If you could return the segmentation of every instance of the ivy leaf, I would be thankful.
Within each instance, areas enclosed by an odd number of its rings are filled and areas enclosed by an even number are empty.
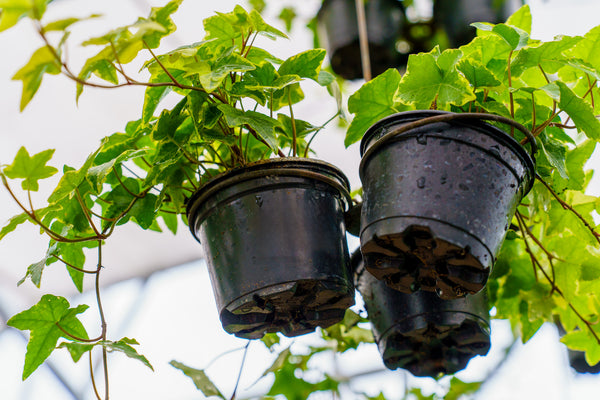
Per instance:
[[[407,71],[399,83],[395,99],[406,104],[413,105],[419,109],[428,109],[435,103],[438,109],[447,109],[450,105],[461,106],[476,98],[468,80],[453,66],[446,70],[442,69],[443,65],[438,64],[436,49],[428,53],[411,54],[407,66]]]
[[[147,150],[145,149],[140,150],[130,149],[125,151],[124,151],[114,159],[107,161],[101,164],[90,167],[88,171],[88,178],[95,187],[98,192],[101,192],[102,187],[106,180],[108,174],[112,172],[115,167],[128,160],[139,157],[142,157],[147,154]]]
[[[531,32],[532,22],[532,17],[530,7],[528,4],[522,6],[507,19],[506,24],[520,29],[524,31],[528,34],[532,33]]]
[[[584,60],[590,63],[594,67],[596,71],[600,71],[600,54],[597,49],[600,44],[600,26],[596,26],[584,35],[584,40],[580,41],[569,54],[570,56]]]
[[[84,339],[88,338],[85,329],[76,316],[87,309],[88,305],[80,305],[75,308],[70,308],[68,301],[64,298],[47,294],[42,297],[40,301],[29,309],[14,316],[7,321],[7,325],[22,330],[30,330],[31,332],[28,343],[23,374],[23,380],[30,376],[48,357],[55,348],[59,338],[66,337],[58,325],[71,334]]]
[[[359,327],[358,322],[365,322],[367,321],[351,310],[346,310],[346,311],[343,321],[328,328],[323,330],[323,337],[327,340],[335,340],[336,352],[344,352],[349,349],[356,349],[362,343],[373,343],[374,341],[372,330]]]
[[[561,338],[561,341],[571,349],[585,352],[586,362],[590,365],[594,365],[600,362],[600,345],[587,329],[585,330],[581,330],[570,332]]]
[[[366,83],[349,98],[348,103],[348,110],[355,115],[347,131],[344,144],[347,147],[360,140],[368,128],[376,122],[389,115],[409,109],[408,107],[394,100],[394,95],[398,87],[401,77],[399,73],[396,69],[389,69]]]
[[[191,378],[193,382],[197,389],[201,391],[203,395],[207,397],[216,396],[224,400],[227,400],[206,374],[204,370],[192,368],[174,360],[170,362],[172,366],[180,370],[187,376]]]
[[[318,81],[320,69],[326,53],[325,49],[312,49],[295,55],[285,60],[278,70],[279,75],[283,76],[288,75],[296,75],[302,78],[306,78]]]
[[[183,0],[173,0],[162,7],[152,7],[148,20],[158,23],[163,28],[162,32],[160,29],[154,29],[144,34],[142,38],[146,45],[151,48],[156,48],[159,46],[161,38],[175,31],[176,27],[171,18],[172,14],[177,11]]]
[[[67,349],[72,358],[74,362],[78,362],[85,353],[91,350],[95,347],[95,343],[93,344],[89,343],[73,342],[63,342],[58,345],[57,349],[58,348],[63,348]]]
[[[4,173],[8,178],[15,179],[24,179],[21,185],[24,190],[35,191],[39,190],[38,180],[47,178],[59,171],[53,167],[45,165],[52,157],[54,150],[46,150],[31,156],[30,156],[25,147],[21,147],[17,153],[12,164],[4,168]]]
[[[0,231],[0,241],[7,235],[12,232],[20,225],[24,223],[29,220],[28,215],[24,213],[11,217],[8,222]],[[1,174],[0,176],[3,178],[5,177]]]
[[[292,28],[292,24],[297,15],[294,8],[290,7],[286,7],[282,8],[280,13],[277,17],[284,22],[286,29],[287,32],[290,32]]]
[[[42,79],[45,73],[56,75],[61,73],[61,63],[46,45],[34,52],[27,64],[18,71],[12,78],[14,80],[21,80],[23,85],[20,107],[22,112],[31,100],[41,85]]]
[[[275,132],[275,128],[281,127],[278,121],[263,114],[253,111],[242,111],[230,106],[226,104],[222,104],[218,106],[223,113],[227,122],[228,126],[233,127],[248,126],[252,128],[261,138],[265,140],[271,149],[277,149],[277,140]]]
[[[44,258],[38,262],[30,265],[27,269],[26,275],[17,283],[17,287],[23,284],[27,278],[30,278],[32,282],[36,287],[40,288],[42,274],[45,266],[50,264],[49,259],[55,259],[54,255],[57,249],[56,243],[50,245],[48,249]]]
[[[547,136],[542,134],[538,142],[543,155],[545,156],[550,165],[554,167],[559,173],[562,178],[567,179],[569,178],[565,161],[566,157],[566,147],[559,144],[555,142],[550,140]]]
[[[470,25],[473,26],[480,30],[490,32],[500,37],[514,50],[518,50],[527,45],[529,39],[529,35],[526,31],[514,26],[501,23],[496,25],[487,23],[474,23]]]
[[[485,66],[476,60],[462,59],[457,65],[458,70],[463,73],[466,78],[475,88],[488,87],[495,87],[500,85],[501,83]]]
[[[266,369],[261,376],[261,378],[266,376],[267,375],[272,372],[276,372],[282,368],[282,367],[287,361],[291,355],[291,351],[289,347],[287,347],[287,348],[280,352],[277,357],[269,368]]]
[[[243,72],[255,69],[254,64],[237,54],[228,54],[220,57],[213,62],[209,60],[199,60],[185,65],[186,71],[184,76],[188,77],[193,76],[197,76],[202,86],[207,92],[211,92],[218,88],[225,79],[229,77],[232,72]]]
[[[125,337],[117,341],[101,341],[97,344],[106,348],[110,352],[120,352],[124,354],[128,357],[137,360],[141,362],[153,371],[154,369],[145,356],[139,354],[133,345],[140,345],[136,340]]]
[[[76,23],[82,21],[102,17],[98,14],[93,14],[86,17],[80,18],[72,17],[59,20],[46,24],[43,28],[44,32],[57,31],[63,31],[67,28]]]
[[[600,122],[596,117],[590,104],[578,96],[568,87],[563,82],[557,81],[540,88],[557,101],[560,109],[569,115],[577,127],[578,131],[584,132],[589,139],[600,140]]]
[[[561,68],[572,61],[563,53],[567,50],[570,49],[583,39],[580,37],[575,37],[563,36],[554,41],[546,42],[536,47],[529,47],[521,49],[511,64],[511,71],[516,78],[529,68],[538,68],[542,67],[545,72],[551,74],[555,73]]]
[[[27,15],[31,18],[36,20],[40,20],[45,12],[47,4],[53,0],[0,0],[0,32],[12,27],[23,17]]]

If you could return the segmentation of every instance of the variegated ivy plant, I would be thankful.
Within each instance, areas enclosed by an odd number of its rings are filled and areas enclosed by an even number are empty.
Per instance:
[[[535,186],[520,205],[488,284],[489,301],[496,311],[495,318],[507,318],[526,343],[544,323],[559,320],[568,333],[561,340],[573,349],[584,351],[588,364],[593,365],[600,361],[600,230],[593,217],[600,209],[600,198],[585,194],[593,172],[585,169],[600,138],[600,89],[600,25],[582,37],[561,36],[546,42],[532,39],[530,35],[532,19],[529,7],[524,5],[505,23],[497,24],[477,23],[478,36],[468,44],[456,49],[441,50],[435,47],[431,52],[410,55],[405,75],[391,69],[364,85],[349,98],[349,111],[355,115],[346,135],[347,146],[358,141],[369,126],[382,118],[397,112],[421,109],[435,109],[459,112],[480,112],[506,117],[527,127],[535,137],[538,147]],[[524,143],[524,137],[516,130],[513,135]],[[509,134],[512,128],[503,126]]]
[[[48,22],[43,18],[49,0],[0,0],[0,31],[9,29],[21,19],[29,20],[41,39],[41,46],[12,78],[23,82],[21,109],[25,108],[34,96],[46,74],[63,75],[75,85],[77,98],[88,87],[113,89],[128,86],[145,86],[145,96],[140,101],[142,113],[140,118],[127,124],[125,131],[105,137],[100,146],[79,168],[64,165],[62,176],[44,208],[36,208],[31,201],[31,193],[39,189],[38,181],[52,176],[59,171],[50,165],[53,149],[31,155],[22,147],[11,164],[1,166],[0,177],[5,188],[22,209],[0,232],[0,240],[23,223],[29,222],[38,226],[50,239],[45,258],[29,267],[21,283],[29,278],[39,288],[45,266],[58,262],[65,265],[77,289],[81,291],[85,274],[95,275],[97,301],[101,322],[100,333],[91,339],[77,316],[87,309],[87,305],[71,307],[65,298],[46,293],[33,307],[12,317],[7,325],[31,332],[22,379],[29,377],[57,347],[66,347],[75,362],[98,346],[102,353],[106,391],[104,396],[108,399],[107,351],[120,351],[152,368],[147,359],[135,351],[135,339],[109,340],[97,280],[102,270],[102,245],[119,225],[131,222],[145,229],[160,230],[159,220],[171,231],[176,232],[179,216],[185,218],[185,201],[199,186],[219,173],[256,161],[280,156],[307,157],[310,153],[310,142],[322,127],[294,118],[293,106],[305,98],[299,82],[308,78],[323,86],[335,85],[334,77],[320,68],[326,52],[321,49],[312,49],[282,60],[259,47],[260,38],[286,38],[286,34],[265,22],[257,11],[248,12],[238,5],[230,13],[219,13],[204,20],[205,37],[202,41],[178,48],[165,54],[155,54],[162,39],[176,30],[171,17],[183,0],[172,0],[162,7],[153,8],[149,16],[85,41],[83,46],[96,46],[100,51],[87,60],[79,73],[73,70],[65,53],[71,27],[83,19],[71,18]],[[146,78],[130,75],[128,64],[142,57],[146,59],[143,68]],[[97,249],[97,268],[85,269],[84,248]],[[161,100],[171,92],[179,99],[176,105],[157,114]],[[16,182],[20,182],[22,191],[16,191]]]

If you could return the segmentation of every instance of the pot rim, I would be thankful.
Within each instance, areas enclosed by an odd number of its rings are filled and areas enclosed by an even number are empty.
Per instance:
[[[271,176],[305,177],[326,183],[334,188],[341,194],[346,210],[352,202],[349,191],[350,187],[349,180],[341,170],[332,164],[321,160],[297,157],[282,157],[262,160],[250,163],[245,166],[239,167],[220,173],[199,187],[187,201],[186,210],[186,215],[188,219],[193,215],[201,204],[215,193],[242,182],[254,179]]]
[[[404,122],[407,123],[426,118],[443,115],[460,115],[460,113],[438,110],[412,110],[393,114],[381,119],[367,129],[361,141],[360,146],[361,161],[359,169],[362,171],[367,160],[377,149],[376,143],[384,142],[392,139],[382,136],[369,146],[368,144],[381,129],[386,129],[391,125]],[[533,186],[535,174],[535,158],[516,140],[503,130],[482,120],[467,119],[462,120],[458,117],[456,120],[439,122],[456,126],[469,126],[483,130],[481,133],[490,137],[507,146],[521,161],[528,173],[529,178],[526,186],[523,195],[527,194]],[[408,137],[417,135],[411,130],[396,135],[396,137],[401,136]],[[532,151],[533,155],[537,150],[537,146],[533,142]]]

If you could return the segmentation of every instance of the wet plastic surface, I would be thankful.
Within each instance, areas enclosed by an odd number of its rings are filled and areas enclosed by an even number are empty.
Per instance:
[[[333,70],[345,79],[359,79],[363,77],[355,0],[325,0],[318,14],[319,35],[324,42],[330,56],[330,63]],[[365,3],[365,11],[367,22],[367,32],[372,73],[373,76],[379,75],[389,68],[399,66],[401,55],[395,50],[395,45],[401,31],[404,19],[404,12],[400,1],[392,0],[371,0]]]
[[[491,269],[518,204],[529,190],[533,180],[534,164],[525,149],[500,129],[479,121],[435,123],[411,130],[391,138],[382,136],[399,126],[429,116],[444,114],[439,111],[417,111],[397,114],[380,121],[367,131],[361,144],[362,159],[360,169],[363,186],[363,203],[360,228],[361,248],[365,258],[366,269],[394,289],[407,293],[423,290],[437,292],[441,298],[451,299],[478,292],[485,286]],[[384,140],[384,144],[370,149],[378,140]]]
[[[422,291],[410,294],[401,293],[390,288],[364,270],[361,256],[358,252],[352,255],[352,264],[356,271],[356,285],[364,300],[375,338],[386,367],[392,370],[399,368],[406,369],[416,376],[428,376],[435,377],[441,374],[452,374],[465,368],[469,360],[478,355],[486,355],[490,347],[490,330],[488,306],[485,291],[463,298],[451,300],[442,300],[433,293]]]
[[[348,183],[344,175],[336,168],[326,163],[305,159],[271,159],[218,177],[197,192],[188,204],[188,216],[192,233],[202,244],[205,251],[212,284],[223,327],[228,332],[243,338],[256,339],[268,332],[281,332],[287,336],[295,336],[313,331],[317,326],[326,327],[338,322],[343,318],[345,310],[354,303],[354,287],[350,269],[343,217],[348,204]]]

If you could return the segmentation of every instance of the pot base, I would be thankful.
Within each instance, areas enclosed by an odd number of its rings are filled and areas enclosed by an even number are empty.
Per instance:
[[[492,257],[484,246],[473,240],[456,240],[457,235],[469,236],[444,224],[434,224],[430,221],[429,226],[435,225],[437,236],[428,226],[416,225],[409,225],[402,233],[377,236],[374,232],[369,236],[369,228],[365,231],[370,239],[365,241],[362,248],[366,269],[379,280],[383,280],[391,288],[407,294],[420,290],[435,291],[441,299],[451,299],[478,292],[484,288],[489,274],[489,268],[481,264],[477,256],[483,253],[483,258]],[[445,231],[454,231],[452,236],[444,235]],[[462,247],[456,243],[471,243]],[[454,238],[453,243],[445,239],[449,237]],[[418,218],[405,218],[410,221]]]
[[[345,310],[354,304],[354,288],[340,281],[326,280],[302,280],[274,285],[251,292],[237,299],[231,303],[222,311],[220,316],[223,327],[227,332],[246,339],[257,339],[262,337],[265,333],[280,332],[289,337],[296,336],[311,332],[317,327],[326,328],[340,321],[344,316]]]
[[[414,318],[411,322],[412,328],[394,330],[391,334],[383,336],[379,344],[380,349],[384,349],[382,356],[385,366],[393,370],[399,368],[406,369],[416,376],[428,376],[433,377],[443,374],[452,374],[465,368],[470,359],[477,355],[485,355],[489,351],[490,345],[489,333],[471,316],[462,313],[464,318],[462,322],[452,321],[446,321],[442,313],[439,323],[434,324],[421,317]]]

